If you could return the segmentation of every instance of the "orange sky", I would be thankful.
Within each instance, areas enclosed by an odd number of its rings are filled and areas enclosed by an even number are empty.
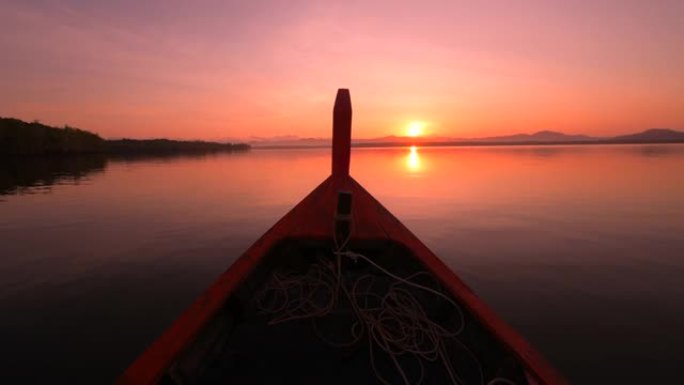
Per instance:
[[[409,121],[425,121],[428,135],[471,137],[549,130],[596,135],[625,133],[653,127],[684,128],[684,1],[417,1],[206,1],[112,2],[88,0],[0,2],[0,115],[58,125],[68,124],[97,132],[105,137],[156,137],[217,139],[292,135],[329,138],[332,103],[337,87],[350,87],[354,106],[354,136],[358,138],[402,134]]]

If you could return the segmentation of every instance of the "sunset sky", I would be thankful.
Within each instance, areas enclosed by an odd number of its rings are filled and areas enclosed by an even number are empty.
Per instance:
[[[80,127],[107,137],[217,139],[281,136],[330,137],[332,104],[337,87],[350,88],[354,107],[354,137],[364,138],[404,134],[411,122],[424,122],[425,134],[456,137],[473,137],[549,130],[596,135],[627,133],[654,127],[684,128],[684,1],[453,1],[297,1],[293,0],[247,1],[106,1],[84,0],[44,1],[0,1],[0,116]]]

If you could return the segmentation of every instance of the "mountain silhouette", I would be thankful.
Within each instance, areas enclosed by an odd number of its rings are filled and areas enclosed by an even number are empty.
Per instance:
[[[505,145],[528,144],[532,145],[539,144],[593,144],[646,143],[677,143],[684,142],[684,132],[665,128],[652,128],[639,133],[609,137],[599,137],[577,134],[567,134],[560,132],[548,130],[539,131],[531,134],[523,133],[510,135],[474,138],[463,138],[432,136],[413,137],[393,135],[373,138],[365,138],[353,139],[353,145],[362,147],[419,145],[423,146],[442,145]],[[329,147],[331,143],[330,138],[305,138],[289,135],[285,136],[266,138],[253,138],[248,142],[256,147]]]
[[[622,142],[637,143],[648,142],[652,143],[657,142],[678,142],[684,141],[684,132],[663,128],[652,128],[639,133],[627,135],[617,136],[611,139],[617,142]]]
[[[570,135],[554,131],[544,130],[546,131],[541,131],[531,134],[518,134],[506,136],[486,137],[487,138],[469,139],[473,141],[500,142],[524,142],[528,143],[541,142],[539,143],[548,142],[581,142],[598,140],[598,138],[582,135]]]

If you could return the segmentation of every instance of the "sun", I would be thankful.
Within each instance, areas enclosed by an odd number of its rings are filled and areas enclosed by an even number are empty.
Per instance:
[[[406,135],[413,138],[421,136],[424,134],[425,123],[420,121],[411,121],[406,127]]]

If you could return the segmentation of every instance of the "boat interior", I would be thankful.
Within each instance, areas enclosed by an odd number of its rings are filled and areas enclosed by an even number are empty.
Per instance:
[[[485,328],[459,300],[450,294],[407,247],[390,239],[337,242],[337,236],[332,239],[285,239],[276,244],[242,282],[192,344],[186,347],[164,374],[160,384],[481,384],[528,384],[528,377],[516,357]]]

